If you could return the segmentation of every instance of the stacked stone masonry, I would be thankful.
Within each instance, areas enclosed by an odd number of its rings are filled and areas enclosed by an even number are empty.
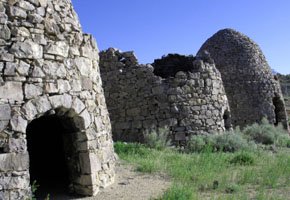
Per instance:
[[[248,37],[232,29],[225,29],[218,32],[203,45],[196,56],[183,56],[176,54],[170,54],[154,61],[153,65],[140,65],[132,52],[121,52],[112,48],[100,53],[100,66],[109,113],[112,122],[113,136],[114,140],[133,141],[143,141],[144,133],[161,128],[167,127],[171,133],[171,138],[177,143],[186,141],[191,135],[219,133],[224,130],[239,126],[242,128],[248,125],[261,122],[262,118],[267,118],[269,122],[276,125],[280,123],[289,130],[287,116],[279,82],[272,72],[260,48]]]
[[[282,123],[285,129],[288,129],[288,121],[283,97],[278,79],[273,74],[259,46],[247,36],[232,29],[224,29],[219,31],[206,41],[202,46],[198,53],[209,52],[211,57],[215,63],[217,68],[221,73],[222,78],[231,109],[232,121],[233,125],[242,127],[256,122],[260,122],[262,118],[266,117],[271,123],[275,124]]]
[[[207,56],[196,58],[188,58],[184,56],[176,55],[169,55],[155,62],[159,64],[172,65],[176,68],[185,62],[188,63],[187,71],[176,71],[164,70],[170,73],[168,76],[163,73],[164,78],[153,73],[154,69],[152,65],[140,65],[132,52],[125,52],[123,53],[115,49],[111,48],[100,53],[100,66],[105,94],[113,130],[113,136],[114,140],[132,141],[143,141],[144,134],[149,131],[161,128],[168,128],[171,134],[171,138],[177,143],[183,143],[192,135],[223,132],[227,128],[231,128],[230,117],[230,112],[227,99],[219,71],[215,67],[214,63],[207,61]]]
[[[73,140],[66,148],[74,153],[73,158],[67,163],[74,166],[69,170],[70,190],[75,193],[85,195],[95,195],[101,187],[106,187],[114,181],[114,168],[115,156],[113,150],[110,121],[103,92],[98,63],[99,59],[98,52],[95,41],[90,35],[83,34],[77,17],[70,0],[0,0],[0,198],[5,200],[26,199],[31,196],[31,191],[29,165],[29,152],[27,148],[27,128],[32,121],[43,116],[54,115],[64,124],[68,123],[75,128],[68,129],[68,133]]]

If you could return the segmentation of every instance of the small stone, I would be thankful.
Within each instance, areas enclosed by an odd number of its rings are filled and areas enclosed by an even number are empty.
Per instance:
[[[14,36],[19,37],[24,37],[28,38],[30,35],[30,33],[28,29],[24,27],[16,27],[18,28],[14,28],[11,30],[11,34]]]
[[[8,143],[9,151],[10,152],[17,152],[17,153],[21,152],[25,152],[27,150],[27,146],[26,139],[22,138],[10,138]]]
[[[44,21],[43,17],[38,14],[29,14],[28,17],[28,21],[35,24],[39,24],[42,23],[43,19]]]
[[[58,93],[59,91],[57,87],[54,83],[45,83],[45,93]]]
[[[43,91],[42,87],[38,86],[34,84],[25,84],[24,90],[25,94],[25,98],[27,99],[31,99],[36,97],[42,95]]]
[[[43,97],[39,97],[38,99],[33,100],[33,102],[39,114],[40,113],[44,113],[52,109],[52,107],[50,103],[50,101],[49,101],[47,96],[41,96]]]
[[[16,57],[21,58],[35,59],[39,59],[42,58],[43,54],[43,50],[42,46],[36,43],[35,43],[31,40],[26,40],[23,42],[17,42],[12,45],[11,49],[11,53],[13,53]]]
[[[85,106],[83,102],[78,98],[76,98],[73,100],[72,107],[78,115],[80,113],[85,109]]]
[[[50,44],[46,47],[46,51],[45,52],[49,54],[61,56],[66,58],[67,56],[68,58],[69,47],[67,43],[63,41],[59,41],[54,44]]]
[[[21,75],[26,76],[28,76],[29,71],[30,67],[30,65],[23,61],[20,61],[19,67],[16,68],[17,72]]]
[[[80,57],[75,59],[75,64],[76,66],[79,70],[81,74],[82,75],[88,77],[89,77],[90,74],[93,68],[92,62],[91,60],[87,58]]]
[[[22,83],[20,82],[7,82],[3,85],[0,85],[0,99],[8,99],[17,101],[21,101],[23,100],[23,96]]]
[[[61,63],[53,62],[49,61],[45,61],[43,66],[43,70],[45,73],[47,77],[55,78],[57,77],[61,78],[65,78],[66,76],[66,70],[63,64]]]
[[[80,117],[82,117],[84,121],[84,128],[87,129],[91,124],[92,123],[90,114],[89,113],[87,110],[84,110],[80,115]]]
[[[10,76],[14,76],[16,75],[16,71],[17,65],[16,63],[6,62],[6,66],[4,72],[5,75]]]
[[[11,118],[11,108],[9,104],[3,104],[5,105],[0,105],[0,118],[1,122],[3,120],[10,120]]]
[[[22,108],[22,110],[25,116],[28,120],[33,120],[38,113],[38,112],[35,106],[32,102],[33,101],[28,101]]]
[[[26,1],[19,1],[18,4],[19,7],[25,10],[32,11],[36,8],[30,3]]]
[[[26,129],[28,122],[20,116],[16,115],[14,116],[13,116],[10,122],[12,129],[13,130],[17,132],[24,133],[26,133]]]
[[[62,106],[66,108],[70,108],[72,104],[72,97],[70,95],[66,94],[62,95],[58,95],[52,96],[49,97],[49,101],[50,101],[53,108],[57,108]]]
[[[71,87],[69,81],[61,79],[57,80],[57,82],[59,93],[65,93],[70,91],[71,89]]]
[[[11,32],[7,25],[1,25],[0,28],[0,39],[9,40],[11,37]]]
[[[29,157],[27,152],[23,153],[14,154],[16,153],[3,154],[0,154],[0,172],[17,171],[21,171],[28,170],[29,168]]]
[[[24,20],[27,16],[27,15],[26,11],[18,7],[12,6],[10,8],[10,12],[9,14],[13,17],[24,18]]]

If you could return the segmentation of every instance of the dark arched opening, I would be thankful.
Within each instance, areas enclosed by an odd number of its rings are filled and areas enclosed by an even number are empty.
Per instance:
[[[284,103],[280,97],[274,97],[273,100],[274,110],[275,114],[275,118],[274,125],[276,125],[276,126],[280,123],[282,123],[285,129],[286,127],[287,129],[287,121],[285,125],[285,122],[287,117],[286,116],[285,108]]]
[[[230,130],[232,127],[230,115],[230,113],[227,109],[224,113],[223,117],[225,129],[228,130]]]
[[[77,173],[77,155],[75,141],[75,133],[78,131],[72,122],[72,120],[54,114],[52,115],[46,115],[32,121],[27,128],[27,143],[30,160],[30,175],[31,185],[35,181],[39,186],[36,192],[36,198],[43,199],[49,194],[52,199],[53,197],[62,194],[66,194],[70,193],[69,187]]]

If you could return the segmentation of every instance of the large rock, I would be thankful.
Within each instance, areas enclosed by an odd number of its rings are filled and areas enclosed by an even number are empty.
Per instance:
[[[36,43],[31,40],[26,40],[23,42],[17,42],[12,45],[11,49],[11,53],[13,53],[16,57],[21,58],[38,59],[42,58],[43,54],[43,50],[42,46]]]
[[[0,98],[13,100],[18,101],[22,101],[23,99],[23,94],[22,83],[20,82],[7,82],[3,85],[0,85]]]

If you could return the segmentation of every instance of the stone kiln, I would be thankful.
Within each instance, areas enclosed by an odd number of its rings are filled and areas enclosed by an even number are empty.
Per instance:
[[[113,182],[115,157],[112,144],[110,122],[104,98],[98,64],[98,51],[94,39],[89,35],[83,34],[70,0],[0,0],[0,199],[27,199],[31,194],[31,183],[35,178],[41,186],[51,187],[59,184],[68,188],[71,192],[84,195],[96,195],[100,187],[104,187]]]
[[[115,140],[132,141],[143,141],[143,137],[145,132],[156,129],[166,127],[170,130],[173,141],[180,144],[184,143],[190,135],[214,133],[222,132],[226,129],[231,128],[230,117],[230,112],[227,99],[219,71],[215,67],[214,63],[204,55],[197,58],[172,54],[155,61],[154,65],[156,70],[159,67],[170,66],[170,68],[163,71],[153,72],[154,68],[150,65],[140,65],[132,52],[126,52],[124,53],[112,48],[100,53],[100,66],[106,99],[113,129],[113,136]],[[179,71],[181,67],[183,71]]]
[[[278,79],[273,75],[264,55],[258,45],[247,36],[232,29],[224,29],[219,31],[210,38],[204,43],[199,51],[200,54],[206,50],[209,52],[211,57],[214,61],[218,70],[220,71],[230,106],[232,115],[232,122],[234,126],[239,126],[243,127],[256,122],[260,122],[263,117],[267,117],[270,123],[277,124],[282,123],[285,129],[288,129],[288,123],[284,100],[283,97]]]

